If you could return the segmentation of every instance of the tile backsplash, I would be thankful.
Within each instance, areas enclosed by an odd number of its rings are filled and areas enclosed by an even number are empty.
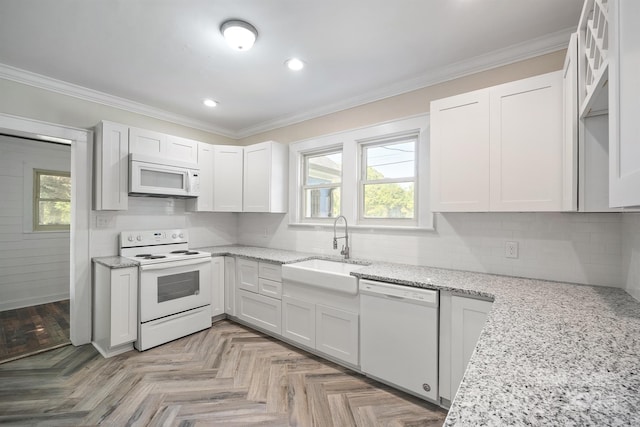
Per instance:
[[[623,215],[614,213],[451,213],[435,215],[435,231],[393,231],[365,228],[350,228],[350,242],[352,257],[508,275],[587,284],[625,287],[626,275],[623,271],[622,241],[623,227]],[[270,247],[325,254],[339,254],[339,250],[332,250],[333,227],[289,226],[287,215],[269,214],[241,214],[238,220],[238,242],[242,244]],[[507,241],[518,242],[518,259],[505,257],[505,245]],[[640,233],[636,240],[636,246],[640,252]]]

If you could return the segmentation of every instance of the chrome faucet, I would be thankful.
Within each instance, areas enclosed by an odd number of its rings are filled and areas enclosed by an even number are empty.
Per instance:
[[[346,217],[341,215],[335,219],[334,224],[334,232],[333,245],[333,249],[338,249],[338,239],[345,239],[345,243],[342,247],[340,254],[344,256],[345,259],[349,259],[350,254],[349,253],[349,245],[348,226]],[[341,217],[344,221],[345,227],[345,232],[344,236],[340,237],[336,237],[336,226]]]

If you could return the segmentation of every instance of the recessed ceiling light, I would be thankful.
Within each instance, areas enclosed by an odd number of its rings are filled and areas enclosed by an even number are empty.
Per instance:
[[[218,102],[215,101],[211,99],[205,99],[203,102],[204,105],[208,107],[214,107],[218,105]]]
[[[247,22],[240,20],[228,20],[221,24],[220,30],[230,47],[239,51],[245,51],[250,49],[254,44],[258,34],[256,28]]]
[[[304,68],[305,65],[303,61],[297,58],[289,58],[285,63],[288,68],[294,71],[298,71]]]

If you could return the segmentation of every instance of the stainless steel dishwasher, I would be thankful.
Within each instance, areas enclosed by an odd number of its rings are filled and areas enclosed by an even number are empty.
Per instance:
[[[366,375],[430,401],[438,402],[438,291],[361,279],[359,283],[360,299],[361,333],[360,332],[361,369]]]

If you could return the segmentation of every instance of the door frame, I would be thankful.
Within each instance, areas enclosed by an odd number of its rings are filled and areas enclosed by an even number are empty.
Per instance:
[[[73,345],[77,346],[91,342],[92,321],[91,310],[91,287],[90,220],[92,189],[92,148],[93,132],[89,130],[71,127],[7,114],[0,113],[0,133],[12,136],[25,137],[46,141],[46,137],[62,138],[71,141],[71,167],[72,183],[70,241],[70,338]]]

